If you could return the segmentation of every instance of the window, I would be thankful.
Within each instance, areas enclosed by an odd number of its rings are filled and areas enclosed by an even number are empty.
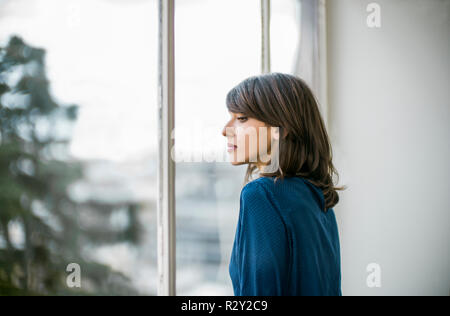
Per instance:
[[[261,29],[260,0],[243,1],[239,0],[219,1],[197,0],[198,1],[175,1],[175,133],[176,137],[175,148],[181,159],[176,165],[176,213],[177,295],[233,295],[228,272],[228,267],[239,209],[239,192],[245,170],[243,166],[233,167],[213,153],[223,152],[226,159],[226,141],[221,134],[222,129],[229,117],[225,103],[226,92],[243,78],[261,73]]]
[[[226,142],[220,132],[229,117],[225,102],[226,93],[244,78],[267,71],[298,72],[296,61],[301,45],[300,0],[230,0],[224,1],[202,0],[176,1],[166,0],[122,1],[106,0],[2,0],[0,4],[2,15],[0,24],[0,151],[0,292],[8,294],[123,294],[166,295],[168,288],[161,289],[161,282],[176,274],[176,295],[233,295],[228,267],[239,213],[239,196],[246,166],[233,167],[227,162]],[[174,178],[158,165],[158,161],[167,166],[166,150],[171,142],[158,133],[173,124],[175,128],[175,174]],[[65,281],[73,277],[72,264],[80,266],[81,288]],[[176,254],[157,252],[159,246],[167,247],[175,236]],[[174,11],[159,12],[161,3],[174,3]],[[160,28],[159,21],[170,24],[174,21],[174,31]],[[165,97],[174,97],[175,113],[170,112],[173,100]],[[173,52],[175,63],[168,59]],[[163,112],[158,106],[164,103]]]
[[[157,0],[139,1],[109,1],[7,0],[0,2],[0,31],[1,47],[10,47],[10,52],[1,51],[0,83],[14,90],[8,92],[0,91],[1,99],[0,187],[0,293],[5,294],[29,293],[67,295],[76,294],[141,294],[156,295],[156,165],[157,143],[156,134],[157,4]],[[81,287],[69,287],[66,280],[73,270],[65,271],[70,263],[79,264],[81,272]],[[20,63],[14,66],[6,62],[5,57],[14,58]],[[44,64],[37,63],[42,52]],[[65,146],[62,139],[70,139]],[[42,82],[49,80],[48,87]],[[22,88],[16,87],[18,80]],[[13,35],[18,37],[10,42]]]

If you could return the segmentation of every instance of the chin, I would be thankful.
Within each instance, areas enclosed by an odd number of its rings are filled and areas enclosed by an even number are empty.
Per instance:
[[[246,164],[246,162],[243,162],[231,161],[231,164],[235,166]]]

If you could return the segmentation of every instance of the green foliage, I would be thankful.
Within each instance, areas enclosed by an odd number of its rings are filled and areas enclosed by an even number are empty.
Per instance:
[[[12,37],[6,47],[0,47],[0,295],[62,295],[135,294],[126,277],[112,270],[107,266],[86,258],[82,252],[83,247],[125,241],[136,243],[139,238],[139,226],[136,219],[137,205],[125,205],[128,211],[130,226],[118,232],[108,226],[107,218],[117,205],[105,205],[100,202],[91,202],[87,205],[77,203],[69,197],[68,188],[70,184],[83,177],[83,166],[78,162],[57,159],[52,152],[55,145],[62,147],[65,152],[71,139],[65,139],[54,130],[40,131],[39,124],[44,122],[51,127],[58,121],[62,120],[68,124],[76,122],[78,105],[59,105],[49,93],[49,83],[45,71],[45,50],[28,46],[20,37]],[[66,265],[72,262],[78,263],[82,267],[83,275],[83,282],[90,286],[79,290],[69,289],[66,284]],[[94,229],[80,228],[79,221],[86,208],[105,217],[105,223],[101,231]],[[12,228],[23,237],[23,244],[17,244],[12,239]],[[37,204],[40,208],[40,212],[35,210]]]

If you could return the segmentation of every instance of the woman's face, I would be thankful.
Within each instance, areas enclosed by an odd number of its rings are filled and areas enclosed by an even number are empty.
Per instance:
[[[254,118],[250,118],[241,113],[235,113],[229,112],[231,118],[224,127],[222,133],[227,139],[227,147],[230,160],[233,165],[239,165],[251,162],[256,163],[259,169],[263,165],[268,163],[268,159],[270,156],[271,138],[272,128],[264,123]]]

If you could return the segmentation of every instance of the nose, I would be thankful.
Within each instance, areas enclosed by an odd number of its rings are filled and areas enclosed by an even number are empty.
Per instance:
[[[222,135],[225,137],[230,137],[234,136],[234,128],[227,123],[224,127],[222,131]],[[227,136],[227,132],[228,130],[228,134]]]

